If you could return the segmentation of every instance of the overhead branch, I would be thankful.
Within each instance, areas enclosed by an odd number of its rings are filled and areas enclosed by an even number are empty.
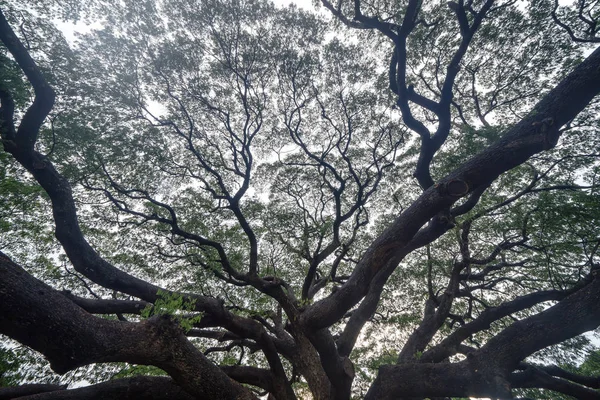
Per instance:
[[[202,96],[195,95],[210,111],[226,117],[222,120],[223,128],[228,134],[234,162],[234,168],[227,167],[225,160],[221,157],[223,163],[222,167],[242,178],[242,182],[236,193],[232,195],[225,182],[225,177],[216,166],[212,165],[208,160],[205,153],[193,140],[197,129],[196,125],[182,98],[175,93],[171,83],[166,75],[159,68],[156,72],[162,79],[166,86],[168,96],[176,102],[178,108],[186,118],[188,130],[182,130],[175,122],[168,120],[163,122],[174,129],[177,135],[186,142],[186,147],[198,162],[200,166],[208,175],[212,176],[221,193],[220,195],[213,189],[206,179],[194,174],[194,177],[204,183],[208,191],[212,193],[214,198],[223,198],[229,203],[228,208],[233,212],[249,240],[249,272],[252,276],[257,274],[258,262],[258,247],[256,235],[242,211],[239,202],[249,187],[253,158],[251,150],[251,142],[262,126],[262,112],[251,110],[247,97],[249,87],[248,76],[239,72],[235,66],[228,61],[227,65],[235,75],[244,82],[243,89],[237,83],[246,116],[246,122],[241,136],[235,132],[228,117],[229,113],[219,107],[212,105],[209,100]],[[238,165],[238,156],[242,158],[243,168]],[[211,146],[220,152],[220,148],[211,142]],[[251,122],[251,114],[255,115],[255,120]]]
[[[269,335],[260,323],[252,319],[238,316],[228,311],[221,300],[215,298],[190,294],[174,293],[128,274],[103,259],[92,247],[82,233],[70,184],[56,169],[49,159],[33,148],[42,123],[52,107],[52,101],[47,101],[47,93],[39,88],[49,88],[46,81],[36,68],[32,60],[12,31],[6,20],[2,19],[0,23],[0,36],[36,90],[36,97],[32,105],[22,118],[14,141],[3,141],[5,150],[28,171],[46,192],[51,201],[55,225],[55,234],[75,269],[96,283],[107,288],[137,297],[149,303],[154,303],[158,298],[160,292],[180,296],[186,301],[194,304],[194,310],[205,312],[207,320],[245,338],[250,338],[259,344],[273,372],[273,390],[276,397],[282,399],[294,399],[295,397],[279,356],[276,339]],[[257,265],[256,245],[252,246],[250,257],[255,263],[249,267],[248,281],[260,290],[271,295],[281,302],[286,310],[293,310],[294,305],[283,289],[279,280],[263,280],[255,273]],[[235,213],[238,201],[247,187],[249,174],[239,192],[232,197],[228,192],[221,175],[209,165],[200,153],[196,152],[198,160],[206,171],[214,176]],[[172,208],[151,198],[149,194],[139,191],[122,190],[129,195],[141,200],[146,199],[169,212],[170,218],[157,221],[171,224],[175,234],[179,234],[176,216]],[[12,98],[3,91],[1,95],[3,116],[12,113]],[[180,362],[191,356],[190,363],[207,361],[201,353],[198,361],[194,357],[199,353],[188,348]],[[177,133],[185,137],[193,150],[192,136],[194,126],[191,120],[187,132],[183,132],[176,126]],[[73,364],[88,362],[85,354],[79,356],[82,360],[59,360],[66,364],[57,368],[68,369]],[[23,334],[16,339],[33,347],[40,344]],[[195,376],[185,376],[190,386],[203,375],[199,373]],[[239,396],[225,390],[216,396],[233,398]],[[248,172],[251,167],[251,154],[244,154]],[[166,371],[176,371],[172,365],[160,365]],[[182,339],[180,345],[194,348],[187,340]],[[249,146],[252,137],[245,137],[244,145]],[[153,322],[144,322],[137,326],[152,326]],[[141,337],[152,337],[144,332],[138,332]],[[84,343],[78,343],[77,349],[85,348]],[[14,115],[9,115],[6,119],[12,123]],[[191,374],[193,368],[188,368],[186,374]],[[6,329],[19,329],[15,325]],[[142,359],[142,363],[155,362]],[[69,302],[74,307],[83,312],[80,308]],[[210,373],[206,382],[211,382]],[[244,397],[249,392],[242,390]],[[150,353],[151,345],[145,350]],[[64,301],[68,301],[66,297],[61,295]],[[210,399],[215,396],[205,395]],[[174,363],[180,358],[178,354]],[[124,350],[123,357],[128,355]],[[21,134],[22,129],[27,135]],[[68,323],[66,318],[62,323]]]
[[[460,64],[468,49],[474,36],[486,15],[493,4],[495,0],[487,0],[479,11],[475,13],[473,20],[470,24],[466,14],[466,7],[462,0],[457,3],[451,1],[447,4],[456,14],[461,34],[461,41],[450,62],[447,67],[446,75],[444,79],[441,91],[440,98],[436,113],[439,119],[436,131],[432,137],[428,140],[422,140],[421,149],[414,174],[423,189],[425,189],[433,185],[434,181],[430,173],[430,166],[434,156],[445,142],[450,132],[451,124],[451,110],[454,86],[455,80],[460,70]]]
[[[326,0],[321,0],[321,2],[325,8],[326,8],[339,20],[348,27],[356,29],[374,29],[375,27],[363,23],[363,22],[353,19],[348,18],[341,9],[341,2],[339,2],[337,7],[333,5],[330,1]]]
[[[33,102],[26,111],[18,128],[14,140],[21,147],[31,150],[37,140],[40,128],[54,105],[55,96],[55,92],[47,83],[41,71],[30,55],[26,48],[16,36],[1,10],[0,11],[0,39],[15,59],[15,60],[24,73],[34,89],[35,94],[35,98]]]
[[[591,275],[591,282],[546,310],[526,319],[517,321],[491,339],[478,351],[482,358],[493,357],[496,366],[505,370],[514,370],[523,359],[537,351],[554,344],[559,343],[583,333],[597,328],[600,324],[600,308],[591,305],[600,302],[600,270],[594,269]]]
[[[470,159],[425,192],[390,225],[369,247],[357,265],[350,279],[337,291],[328,297],[310,306],[302,316],[303,322],[315,328],[330,326],[366,295],[370,284],[377,273],[383,269],[395,269],[401,258],[397,255],[404,252],[408,244],[423,225],[441,211],[448,208],[459,199],[494,180],[503,173],[523,163],[533,155],[554,147],[562,132],[558,129],[575,117],[600,91],[600,49],[598,49],[580,64],[543,98],[539,101],[530,114],[514,126],[506,131],[502,138]],[[462,190],[456,191],[455,186]],[[390,260],[396,261],[390,264]]]
[[[567,296],[570,292],[554,290],[548,291],[541,291],[522,296],[496,307],[492,307],[485,310],[474,320],[464,325],[447,337],[440,343],[424,353],[420,360],[423,362],[439,362],[458,352],[458,346],[465,340],[472,335],[487,329],[492,323],[514,313],[530,308],[535,305],[543,302],[550,301],[560,300]]]
[[[575,35],[572,28],[568,25],[560,20],[557,14],[557,11],[559,7],[559,0],[555,0],[553,9],[551,15],[555,23],[563,29],[569,36],[574,42],[585,43],[600,43],[600,38],[596,36],[596,35],[600,29],[600,21],[596,20],[589,20],[582,15],[583,7],[585,7],[586,1],[579,1],[580,13],[579,11],[580,20],[588,25],[587,36],[586,38],[579,37]]]
[[[421,354],[425,348],[444,323],[449,314],[460,283],[460,273],[466,264],[458,262],[454,265],[449,282],[443,294],[436,299],[429,298],[426,301],[424,317],[418,327],[409,337],[402,349],[398,357],[398,362],[401,363],[417,359],[417,354]],[[437,302],[437,308],[434,302]]]
[[[224,366],[220,369],[231,378],[238,382],[261,388],[269,392],[273,392],[274,383],[273,382],[273,375],[270,370],[248,366]]]
[[[55,227],[55,234],[72,264],[76,270],[94,282],[104,287],[134,296],[152,304],[158,299],[159,292],[183,296],[185,300],[195,304],[194,310],[206,313],[219,325],[241,336],[253,338],[266,353],[271,366],[279,372],[278,377],[285,380],[281,362],[275,350],[275,344],[261,324],[251,319],[235,315],[227,311],[220,300],[210,297],[172,292],[133,276],[115,267],[100,256],[86,240],[79,225],[76,207],[71,187],[67,179],[58,172],[51,161],[33,148],[33,144],[18,142],[7,144],[5,140],[5,149],[29,172],[48,195],[51,201]],[[277,282],[267,282],[251,275],[250,282],[264,291],[274,293],[287,306],[290,302]],[[26,112],[19,125],[38,126],[27,121],[37,116]],[[0,35],[13,31],[5,20],[0,20]],[[42,85],[43,75],[34,73],[31,77],[36,85]],[[17,52],[13,57],[18,58],[23,46],[13,44],[8,49]],[[28,55],[22,67],[28,67]],[[18,41],[13,32],[11,37]],[[30,138],[35,139],[38,131]]]
[[[565,394],[578,399],[587,400],[600,400],[600,392],[576,383],[560,378],[552,376],[542,369],[530,365],[522,372],[515,373],[510,376],[510,382],[513,388],[541,388]]]
[[[4,90],[0,89],[0,139],[5,143],[4,147],[10,141],[14,142],[16,135],[16,130],[13,119],[14,119],[14,110],[15,106],[14,101],[10,93],[9,93]]]
[[[70,300],[86,311],[92,314],[140,314],[142,310],[152,304],[144,301],[109,299],[89,299],[80,297],[72,294],[70,291],[64,290],[61,293]]]
[[[138,323],[132,323],[108,320],[92,316],[69,300],[62,294],[34,278],[0,252],[0,332],[42,353],[50,362],[51,367],[58,373],[64,373],[81,366],[93,363],[115,361],[156,366],[164,370],[189,393],[200,397],[228,399],[237,398],[251,399],[255,397],[246,389],[230,379],[213,364],[185,338],[182,330],[167,317],[157,317]]]
[[[397,32],[400,30],[400,26],[388,22],[382,21],[378,18],[364,15],[361,9],[361,4],[360,0],[354,0],[354,20],[362,23],[365,28],[374,29],[379,31],[394,41],[396,40],[398,36]]]
[[[326,328],[318,331],[305,332],[318,353],[320,358],[321,364],[331,383],[331,391],[330,396],[332,400],[342,400],[350,398],[351,394],[351,387],[355,374],[354,365],[348,357],[340,355],[337,348],[332,334]]]
[[[368,293],[357,308],[353,312],[337,342],[338,348],[341,356],[349,356],[362,329],[368,320],[372,318],[377,308],[382,293],[388,278],[393,269],[386,266],[374,277],[368,289]],[[390,265],[396,263],[407,254],[436,240],[455,225],[444,216],[442,212],[430,221],[429,225],[418,231],[410,242],[402,252],[397,253],[395,258],[389,261]]]
[[[411,100],[431,110],[437,111],[437,103],[431,101],[417,94],[412,86],[407,84],[406,76],[407,68],[407,39],[411,32],[415,29],[419,12],[421,7],[421,2],[417,0],[412,0],[408,3],[401,27],[398,33],[398,37],[394,42],[394,50],[390,65],[390,85],[397,95],[397,105],[401,111],[403,120],[408,127],[419,135],[424,146],[429,146],[431,133],[427,127],[413,116],[412,110],[410,104]]]
[[[9,400],[42,393],[58,391],[63,391],[66,387],[66,385],[47,384],[24,384],[26,385],[12,386],[0,387],[0,400]]]
[[[510,381],[512,371],[517,369],[521,360],[541,349],[597,328],[600,324],[600,309],[595,306],[600,300],[600,279],[594,274],[591,282],[546,310],[527,318],[515,322],[487,342],[483,347],[468,354],[466,360],[458,363],[429,363],[424,360],[417,363],[381,366],[377,378],[364,399],[392,399],[400,397],[436,397],[440,396],[465,397],[481,397],[512,398]],[[429,377],[424,382],[423,376]]]
[[[0,389],[0,400],[18,398],[21,400],[95,400],[100,398],[121,399],[166,400],[193,400],[196,398],[185,391],[170,378],[166,377],[135,376],[130,378],[116,379],[88,386],[66,390],[64,387],[56,390],[50,391],[26,392],[27,387],[19,387]],[[20,393],[20,395],[10,395],[15,394]],[[6,393],[7,397],[2,396]]]
[[[557,366],[553,365],[535,365],[536,368],[552,376],[565,379],[593,389],[600,389],[600,376],[587,376],[571,372]]]

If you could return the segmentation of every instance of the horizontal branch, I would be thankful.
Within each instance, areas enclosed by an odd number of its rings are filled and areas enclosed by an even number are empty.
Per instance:
[[[47,391],[29,392],[29,394],[21,394],[18,400],[85,400],[108,399],[132,399],[155,400],[194,400],[195,397],[186,392],[170,378],[163,377],[137,376],[135,377],[111,380],[94,385],[74,389],[66,390],[62,388],[52,391]],[[4,389],[0,389],[0,400],[6,400],[15,398],[17,396],[9,397],[3,397],[3,393],[10,393]],[[15,391],[22,387],[17,387],[13,388],[7,388]],[[29,386],[42,386],[40,385],[26,385]]]
[[[42,353],[50,362],[52,369],[59,373],[64,373],[77,367],[93,363],[114,361],[156,366],[166,371],[188,392],[197,396],[216,399],[250,399],[255,397],[246,389],[229,378],[186,339],[181,329],[167,317],[159,317],[136,323],[107,320],[90,315],[60,293],[33,277],[0,252],[0,332]]]
[[[483,374],[473,369],[467,361],[454,364],[425,364],[421,363],[396,365],[384,365],[379,368],[378,376],[365,397],[365,400],[391,400],[401,398],[446,397],[463,397],[472,396],[477,397],[512,398],[508,390],[492,382]]]
[[[553,366],[551,365],[547,366],[539,365],[534,366],[548,374],[557,377],[563,378],[582,385],[592,388],[596,389],[600,389],[600,376],[586,376],[567,371],[557,366]]]
[[[597,328],[600,324],[600,308],[596,307],[600,300],[600,278],[594,277],[590,283],[546,310],[528,318],[517,321],[491,339],[480,349],[467,354],[467,360],[457,363],[426,363],[422,362],[397,365],[385,365],[380,367],[378,376],[364,399],[392,399],[400,397],[436,397],[440,396],[465,397],[489,397],[512,398],[510,380],[511,374],[523,359],[541,349]]]
[[[109,299],[88,299],[73,295],[70,291],[64,290],[61,293],[70,300],[86,311],[92,314],[140,314],[142,310],[152,303],[142,301]]]
[[[256,367],[246,366],[224,366],[220,369],[227,374],[231,378],[238,382],[258,387],[263,389],[269,392],[273,392],[273,373],[269,370]]]
[[[37,394],[42,393],[58,391],[63,391],[66,387],[66,385],[44,384],[28,384],[24,385],[5,387],[0,387],[0,400],[9,400]]]
[[[511,385],[515,388],[540,388],[547,389],[565,394],[581,400],[600,400],[600,392],[561,378],[554,377],[547,373],[543,370],[533,366],[529,366],[526,370],[511,375],[510,379]]]

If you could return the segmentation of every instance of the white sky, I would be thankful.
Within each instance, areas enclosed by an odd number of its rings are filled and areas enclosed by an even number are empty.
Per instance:
[[[100,28],[102,24],[98,23],[88,24],[83,21],[79,21],[75,24],[58,20],[54,22],[61,31],[62,31],[69,43],[74,43],[76,38],[76,33],[85,33],[94,28]],[[312,0],[272,0],[275,5],[283,7],[288,5],[293,4],[305,10],[309,10],[314,9]]]

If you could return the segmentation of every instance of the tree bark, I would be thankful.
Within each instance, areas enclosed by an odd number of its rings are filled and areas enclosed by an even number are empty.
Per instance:
[[[333,294],[309,307],[301,318],[301,322],[312,329],[320,329],[330,326],[337,321],[366,295],[373,280],[379,273],[388,278],[406,254],[406,250],[418,230],[440,212],[449,208],[461,198],[492,182],[502,174],[522,164],[533,155],[554,147],[561,134],[560,128],[574,118],[600,93],[600,47],[563,79],[558,85],[542,98],[528,115],[505,133],[501,139],[473,157],[426,191],[391,224],[368,248],[356,267],[349,280]],[[459,184],[468,189],[458,194],[451,188]]]
[[[467,396],[480,397],[512,398],[511,392],[510,375],[524,358],[541,349],[597,328],[600,324],[600,282],[597,269],[590,283],[553,306],[542,312],[514,323],[492,338],[480,349],[468,354],[467,360],[457,363],[415,363],[396,365],[387,365],[380,367],[378,376],[364,399],[394,399],[400,397],[429,397],[448,396],[463,397]]]
[[[0,252],[0,332],[44,354],[56,372],[64,373],[77,367],[97,362],[118,361],[157,366],[170,374],[179,385],[191,394],[199,398],[226,399],[250,399],[255,398],[250,391],[231,379],[200,352],[184,335],[182,330],[167,316],[155,317],[139,323],[132,323],[102,319],[89,314],[69,300],[62,294],[34,278]]]
[[[50,384],[28,384],[24,385],[11,387],[0,387],[0,400],[8,400],[12,399],[36,394],[41,393],[57,391],[61,391],[65,389],[65,386]]]
[[[5,400],[17,398],[21,400],[109,400],[117,399],[128,400],[191,400],[196,399],[176,384],[171,378],[163,377],[135,376],[137,377],[117,379],[85,387],[67,390],[63,388],[56,390],[44,392],[40,391],[29,394],[18,391],[24,387],[7,388],[13,390],[12,394],[10,391],[3,392],[4,389],[0,389],[0,400]],[[6,397],[3,397],[3,393],[6,393]]]

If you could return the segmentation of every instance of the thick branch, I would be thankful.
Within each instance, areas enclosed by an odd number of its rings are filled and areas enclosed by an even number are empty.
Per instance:
[[[444,143],[449,135],[451,126],[451,110],[454,82],[460,70],[460,63],[467,51],[475,33],[479,28],[482,21],[493,4],[494,0],[487,0],[482,7],[480,11],[475,14],[472,24],[470,26],[467,18],[465,6],[461,0],[460,3],[448,2],[449,7],[456,13],[460,28],[462,38],[460,44],[447,67],[447,70],[440,96],[439,106],[436,113],[439,119],[438,123],[438,127],[435,133],[431,138],[422,139],[422,145],[414,175],[417,179],[424,190],[434,184],[430,171],[430,165],[434,156]]]
[[[373,315],[377,308],[381,295],[390,273],[394,271],[392,267],[385,267],[374,277],[368,289],[368,293],[358,308],[354,310],[340,337],[337,342],[338,348],[341,356],[349,356],[352,350],[363,326]],[[418,232],[402,252],[398,252],[393,259],[388,262],[390,266],[396,264],[407,254],[434,241],[454,226],[444,215],[438,215],[425,227]]]
[[[501,387],[487,379],[485,375],[474,369],[465,361],[454,364],[420,364],[384,365],[379,368],[378,376],[365,397],[365,400],[391,400],[401,398],[446,397],[463,397],[467,396],[501,398],[512,398],[507,388]]]
[[[564,379],[553,377],[541,369],[531,366],[529,366],[525,371],[511,375],[510,380],[512,386],[516,388],[543,388],[569,395],[581,400],[600,400],[600,392],[577,384]]]
[[[0,400],[9,400],[26,396],[43,393],[56,391],[60,391],[64,390],[66,386],[50,384],[26,384],[26,385],[7,387],[0,387]]]
[[[109,399],[164,400],[194,400],[195,397],[186,392],[170,378],[164,377],[137,376],[129,378],[112,380],[85,387],[68,390],[57,390],[28,395],[21,395],[18,400],[86,400]],[[2,389],[0,389],[0,399],[11,399],[17,397],[2,397]]]
[[[391,399],[399,397],[427,397],[442,396],[463,397],[467,396],[511,398],[509,378],[511,372],[518,367],[521,360],[541,349],[597,328],[600,324],[600,308],[596,307],[600,299],[600,279],[594,278],[592,282],[543,312],[516,322],[491,339],[479,350],[471,352],[465,361],[454,364],[440,363],[436,364],[424,363],[381,366],[376,380],[364,399]]]
[[[64,373],[77,367],[96,362],[118,361],[156,366],[166,371],[189,393],[210,398],[233,399],[248,399],[253,398],[250,392],[230,379],[207,359],[185,337],[182,331],[167,318],[155,318],[139,323],[131,323],[101,319],[88,314],[60,293],[34,278],[0,252],[0,332],[44,354],[56,372]]]
[[[548,366],[536,365],[535,367],[548,374],[557,377],[563,378],[582,385],[592,388],[596,389],[600,389],[600,376],[586,376],[570,372],[561,368],[552,365]]]
[[[140,314],[142,310],[152,303],[141,301],[108,299],[88,299],[73,295],[70,291],[65,291],[60,292],[66,297],[82,308],[86,311],[92,314]]]
[[[261,388],[268,392],[272,392],[274,387],[273,380],[274,378],[272,372],[266,369],[248,366],[225,366],[220,369],[227,374],[231,378],[238,382],[247,384]]]
[[[493,358],[493,363],[499,368],[506,370],[514,370],[525,357],[539,350],[596,328],[600,325],[600,307],[596,307],[600,300],[600,279],[597,278],[598,270],[594,270],[593,281],[547,310],[526,319],[517,321],[493,338],[483,347],[479,351],[482,358]]]
[[[443,340],[440,344],[436,346],[424,353],[420,360],[423,362],[439,362],[458,352],[458,347],[462,342],[475,333],[488,329],[493,322],[517,312],[531,307],[542,302],[554,300],[559,300],[567,296],[569,292],[554,290],[550,291],[541,291],[519,297],[512,301],[503,304],[497,307],[489,308],[482,312],[476,319],[461,327]]]
[[[105,260],[92,248],[83,235],[78,222],[77,213],[70,184],[54,167],[48,159],[33,149],[33,144],[18,142],[8,145],[5,140],[5,148],[23,167],[27,169],[46,192],[51,200],[54,219],[56,236],[76,270],[95,282],[105,287],[135,296],[152,303],[157,299],[159,289],[166,293],[171,292],[132,276],[116,268]],[[227,311],[220,300],[214,298],[194,295],[190,295],[185,298],[195,303],[195,310],[205,312],[218,321],[219,325],[241,336],[253,338],[262,348],[277,377],[277,388],[284,388],[283,392],[291,394],[291,387],[288,383],[273,341],[259,323],[250,319],[237,316]],[[270,291],[276,299],[289,300],[278,285],[262,281],[256,276],[249,276],[250,281],[264,291]],[[35,120],[36,116],[26,113],[19,126],[32,126],[30,120]],[[33,86],[46,84],[42,75],[31,75]],[[8,49],[19,53],[23,45],[18,43]],[[10,26],[4,26],[0,20],[0,27],[12,33]],[[33,138],[37,137],[38,125]],[[18,60],[19,54],[12,54]],[[26,63],[20,67],[29,67]]]
[[[457,181],[467,188],[467,194],[492,181],[505,172],[521,164],[535,154],[554,147],[561,133],[559,128],[577,115],[600,91],[600,49],[598,49],[568,75],[536,105],[533,111],[519,123],[507,131],[501,139],[472,158],[425,192],[388,227],[372,244],[362,257],[349,280],[335,293],[309,307],[302,317],[304,323],[316,328],[329,326],[338,320],[366,294],[370,284],[376,274],[384,268],[394,269],[401,259],[396,260],[396,256],[403,251],[419,229],[435,215],[455,203],[461,196],[448,189]],[[388,264],[391,259],[398,261],[393,264]]]

